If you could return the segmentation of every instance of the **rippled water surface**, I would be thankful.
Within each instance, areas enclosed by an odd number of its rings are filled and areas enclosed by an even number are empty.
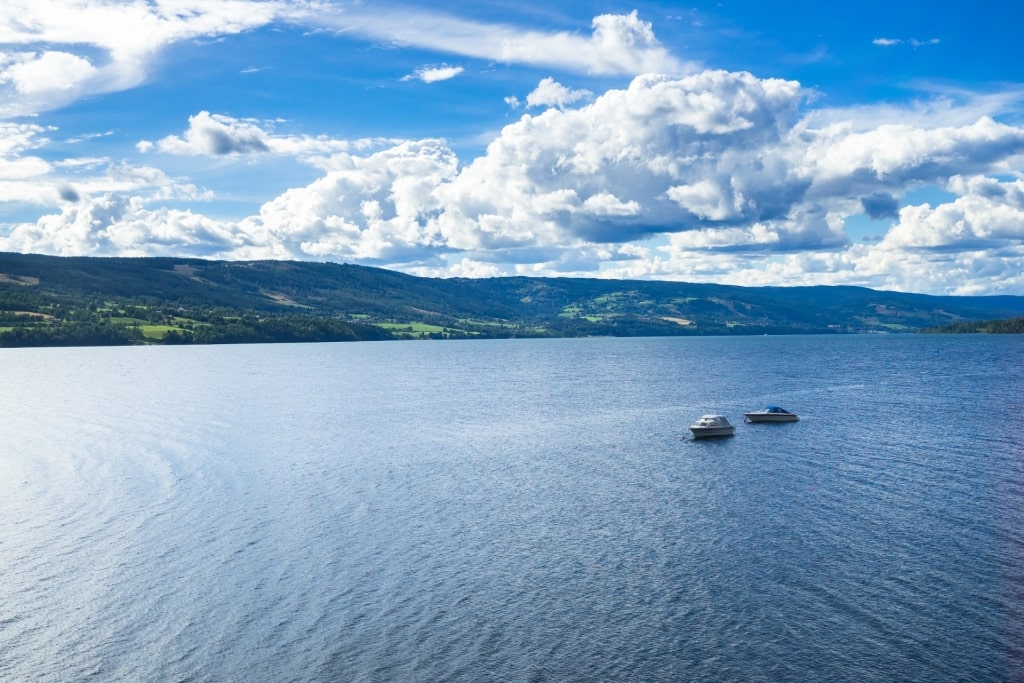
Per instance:
[[[767,681],[1024,680],[1024,336],[858,336],[725,338],[537,340],[103,349],[30,349],[0,351],[0,680],[336,681]],[[738,427],[732,439],[693,441],[685,427],[705,412],[724,412]],[[744,425],[741,412],[776,402],[802,415],[794,424]]]

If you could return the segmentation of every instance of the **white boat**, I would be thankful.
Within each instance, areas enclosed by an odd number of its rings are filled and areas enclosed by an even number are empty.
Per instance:
[[[770,405],[759,411],[755,411],[744,413],[744,417],[747,422],[756,423],[765,423],[794,422],[800,420],[797,415],[778,406]]]
[[[730,436],[734,434],[735,429],[724,416],[715,414],[708,414],[703,416],[695,423],[689,427],[695,438],[700,438]]]

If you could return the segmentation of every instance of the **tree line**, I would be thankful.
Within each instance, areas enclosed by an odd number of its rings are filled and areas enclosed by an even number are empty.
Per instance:
[[[979,333],[1000,334],[1024,334],[1024,317],[1003,320],[973,321],[960,322],[926,329],[921,332],[930,333],[971,334]]]

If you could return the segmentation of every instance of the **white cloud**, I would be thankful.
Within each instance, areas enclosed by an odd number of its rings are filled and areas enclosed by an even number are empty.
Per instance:
[[[452,183],[439,189],[445,210],[438,222],[455,247],[470,249],[533,245],[549,246],[592,241],[622,243],[660,232],[673,232],[699,227],[704,220],[723,220],[718,210],[711,216],[682,212],[677,202],[686,192],[677,188],[676,201],[669,196],[669,189],[700,183],[710,175],[737,174],[745,187],[736,188],[746,199],[730,199],[739,209],[729,210],[735,220],[756,219],[762,203],[770,205],[780,198],[777,183],[793,170],[779,150],[790,118],[794,116],[801,96],[798,84],[776,80],[761,81],[748,74],[708,72],[681,79],[647,76],[636,78],[628,89],[609,91],[587,106],[569,110],[551,109],[536,117],[526,116],[503,130],[484,155],[467,166]],[[605,195],[614,196],[618,204],[630,207],[630,211],[598,214],[583,209]],[[760,173],[743,175],[742,169],[760,167]],[[779,156],[776,163],[766,163],[764,157]]]
[[[0,180],[7,179],[23,179],[36,177],[46,175],[51,169],[51,165],[43,159],[36,157],[24,157],[11,160],[0,158]]]
[[[154,143],[143,139],[135,146],[142,154],[155,149],[162,153],[189,156],[203,156],[237,158],[250,155],[271,154],[291,156],[317,167],[327,169],[332,168],[334,155],[392,145],[397,141],[381,139],[340,140],[324,136],[292,135],[280,135],[273,132],[273,122],[261,122],[250,119],[239,119],[224,115],[203,111],[189,117],[189,125],[183,136],[170,135]]]
[[[105,48],[113,54],[141,54],[172,41],[187,38],[235,33],[266,24],[277,16],[288,16],[287,3],[256,0],[159,0],[143,3],[120,0],[7,0],[0,9],[0,44],[66,44],[89,45]]]
[[[107,131],[103,132],[85,134],[66,139],[65,142],[69,144],[81,144],[89,141],[114,135],[113,131]]]
[[[173,179],[157,168],[123,163],[112,163],[109,158],[88,156],[59,158],[50,160],[31,154],[31,150],[47,147],[51,143],[49,136],[57,129],[31,124],[19,124],[0,122],[0,203],[6,202],[44,206],[60,206],[69,201],[76,202],[81,198],[92,194],[119,193],[144,197],[148,200],[183,199],[192,200],[209,199],[209,193],[189,183]]]
[[[503,264],[516,272],[703,279],[752,284],[842,282],[915,290],[915,281],[934,291],[959,291],[968,271],[978,277],[978,268],[952,269],[942,280],[929,273],[936,265],[930,257],[908,256],[905,267],[893,270],[894,250],[920,250],[920,245],[896,241],[909,227],[895,227],[892,238],[876,246],[850,245],[843,232],[845,219],[883,201],[892,208],[904,192],[927,183],[943,183],[954,168],[970,168],[979,173],[995,170],[1024,151],[1024,130],[982,118],[968,125],[921,128],[892,124],[867,132],[839,123],[816,129],[796,115],[804,93],[797,84],[723,72],[708,72],[681,79],[641,76],[627,90],[612,90],[579,109],[551,110],[508,125],[481,156],[425,193],[418,214],[423,227],[408,244],[422,244],[443,263],[445,249],[469,254],[471,263]],[[386,256],[380,248],[360,252],[366,235],[349,231],[319,244],[349,255]],[[1002,237],[987,246],[1003,255],[1020,249],[1019,237],[1011,231],[1017,214],[1003,206]],[[993,252],[987,257],[1002,265],[1003,276],[988,278],[994,288],[1013,286],[1013,261]],[[665,252],[638,247],[639,241],[660,233],[669,236]],[[951,182],[949,192],[980,195],[982,190]]]
[[[25,124],[0,121],[0,155],[11,157],[19,155],[29,149],[45,146],[50,141],[45,135],[53,130],[36,124]]]
[[[734,220],[742,215],[745,202],[742,193],[736,192],[728,186],[728,178],[721,182],[708,179],[698,181],[692,184],[669,187],[666,195],[691,214],[702,220],[717,221]]]
[[[1024,152],[1024,129],[1001,124],[986,116],[969,125],[923,129],[908,125],[888,124],[866,132],[855,132],[844,126],[837,126],[810,133],[815,140],[808,146],[805,162],[814,166],[815,183],[831,192],[830,183],[835,177],[845,184],[860,181],[872,186],[904,186],[909,182],[942,180],[958,173],[973,173],[992,168],[999,161]]]
[[[264,235],[292,256],[328,256],[341,259],[380,260],[398,262],[419,258],[424,253],[444,246],[429,221],[440,209],[434,193],[437,187],[449,181],[457,172],[457,160],[452,152],[437,140],[404,143],[367,156],[337,155],[335,169],[308,186],[290,190],[261,207],[259,215],[243,220],[240,226],[243,232]]]
[[[218,156],[266,152],[270,151],[267,134],[253,122],[240,120],[225,116],[215,115],[203,111],[189,118],[189,127],[184,137],[168,136],[159,141],[156,146],[161,152],[183,155],[205,155]]]
[[[239,159],[255,154],[295,157],[322,170],[319,179],[266,201],[256,214],[234,221],[216,220],[191,212],[154,207],[162,198],[209,198],[203,190],[152,167],[66,160],[36,169],[31,150],[44,145],[51,130],[29,125],[0,127],[0,157],[6,164],[7,184],[0,183],[0,201],[36,184],[35,201],[52,204],[56,211],[36,222],[11,226],[0,249],[62,253],[188,254],[231,258],[322,258],[389,266],[426,274],[509,273],[668,278],[753,284],[853,284],[928,292],[1024,291],[1020,264],[1024,255],[1024,182],[1019,174],[1024,152],[1024,129],[983,117],[951,125],[956,116],[901,117],[898,110],[871,128],[860,110],[830,110],[826,118],[802,113],[806,93],[798,83],[718,70],[677,78],[647,74],[576,107],[566,104],[508,124],[480,156],[463,165],[442,141],[345,140],[276,134],[275,124],[199,112],[182,135],[163,138],[153,148],[168,153]],[[844,231],[847,220],[864,213],[892,223],[887,235],[876,244],[851,244]],[[928,186],[939,187],[954,198],[934,206],[908,203],[909,191]]]
[[[400,44],[493,61],[554,67],[580,73],[632,75],[649,72],[678,74],[693,70],[693,66],[677,59],[656,40],[650,23],[640,19],[636,11],[626,15],[601,15],[593,19],[591,36],[587,37],[568,32],[545,32],[504,25],[470,21],[439,13],[405,10],[398,12],[375,6],[365,10],[357,5],[342,11],[312,11],[302,20],[336,30]]]
[[[936,45],[940,43],[940,39],[934,38],[923,40],[914,38],[906,39],[882,38],[877,38],[872,41],[876,46],[889,47],[901,45],[908,45],[914,47],[918,47],[932,45]]]
[[[881,249],[952,251],[1024,247],[1024,180],[1005,182],[982,176],[965,177],[954,176],[946,188],[958,196],[954,201],[940,204],[934,208],[927,205],[907,206],[900,210],[898,222],[879,245]]]
[[[1017,108],[1024,102],[1024,87],[1006,87],[997,92],[974,92],[930,85],[924,92],[929,97],[902,104],[884,103],[838,108],[822,107],[809,110],[803,117],[801,125],[809,129],[825,129],[831,126],[837,126],[849,132],[871,132],[882,126],[903,125],[918,129],[929,129],[970,125],[985,117],[996,119]]]
[[[170,248],[175,253],[206,257],[236,257],[244,252],[271,258],[270,250],[254,250],[248,252],[245,236],[230,225],[185,211],[167,209],[147,210],[142,199],[109,193],[98,197],[64,205],[60,213],[45,216],[36,223],[20,225],[14,229],[9,237],[1,240],[8,247],[23,252],[43,252],[61,255],[98,255],[145,256],[166,252]]]
[[[285,2],[250,2],[243,0],[160,0],[144,3],[121,0],[6,0],[0,6],[0,44],[16,51],[0,55],[0,116],[9,117],[33,114],[64,105],[83,95],[116,91],[136,86],[145,80],[154,57],[167,45],[192,38],[233,34],[268,24],[275,19],[288,20],[296,9]],[[40,52],[37,46],[47,46],[47,50]]]
[[[493,61],[551,67],[591,74],[683,73],[694,69],[659,44],[649,22],[641,20],[636,11],[626,15],[601,15],[594,18],[590,37],[570,32],[548,32],[463,20],[440,13],[405,9],[399,11],[328,2],[290,2],[283,0],[154,0],[144,3],[125,0],[8,0],[0,6],[0,44],[13,51],[0,54],[0,118],[31,115],[71,103],[82,96],[112,92],[137,86],[145,81],[157,55],[167,46],[190,39],[226,36],[277,23],[326,28],[356,36]],[[462,67],[443,66],[421,70],[414,77],[431,83],[461,74]]]
[[[38,95],[54,91],[72,91],[96,75],[97,70],[88,60],[66,52],[58,51],[48,51],[40,53],[24,53],[17,56],[12,63],[0,72],[0,82],[9,81],[20,95]]]
[[[0,202],[48,203],[55,200],[56,194],[38,180],[52,171],[52,165],[41,157],[24,154],[29,150],[45,146],[49,141],[46,135],[51,130],[35,124],[17,124],[0,121]]]
[[[436,277],[440,276],[449,277],[478,278],[497,277],[503,274],[502,270],[495,264],[477,261],[467,258],[456,262],[443,271],[431,269],[412,269],[419,270],[420,275],[426,277]]]
[[[583,202],[582,209],[595,216],[634,216],[640,213],[641,208],[638,202],[632,200],[624,202],[609,192],[600,192],[589,197]]]
[[[590,99],[594,94],[588,90],[583,89],[577,90],[572,90],[555,81],[551,78],[544,78],[528,96],[526,102],[528,107],[548,106],[563,107],[581,100]]]
[[[425,83],[431,83],[449,80],[459,75],[464,72],[464,68],[460,66],[440,66],[436,67],[423,67],[416,70],[414,74],[405,77],[401,80],[419,80]]]

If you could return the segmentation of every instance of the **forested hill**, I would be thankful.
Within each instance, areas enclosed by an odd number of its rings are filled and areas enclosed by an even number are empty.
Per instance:
[[[0,253],[0,346],[156,343],[202,343],[534,336],[748,334],[900,332],[970,321],[1024,316],[1024,296],[944,297],[877,291],[856,287],[747,287],[655,281],[514,277],[481,279],[416,277],[388,270],[341,264],[281,261],[235,262],[172,258],[57,257]]]
[[[921,331],[927,333],[954,334],[1024,334],[1024,317],[1002,320],[994,320],[961,322],[925,329]]]

